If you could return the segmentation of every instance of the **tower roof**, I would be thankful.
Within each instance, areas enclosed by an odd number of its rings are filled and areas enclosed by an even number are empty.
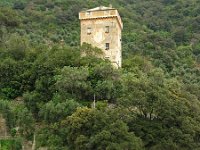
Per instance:
[[[99,11],[104,10],[102,11],[107,10],[112,10],[116,8],[102,6],[101,6],[91,9],[85,11]]]
[[[79,19],[82,20],[100,19],[105,18],[117,18],[117,20],[119,24],[121,29],[123,29],[123,24],[120,16],[117,10],[118,9],[113,8],[112,6],[108,7],[102,6],[100,6],[98,7],[86,10],[79,12]]]

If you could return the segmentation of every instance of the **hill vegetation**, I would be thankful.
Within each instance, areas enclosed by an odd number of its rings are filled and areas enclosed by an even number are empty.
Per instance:
[[[200,1],[196,0],[116,0],[39,0],[0,0],[0,112],[6,120],[11,134],[14,138],[19,139],[33,140],[33,135],[36,135],[36,147],[47,147],[51,150],[140,150],[144,149],[151,150],[198,150],[200,146],[200,29]],[[123,37],[123,68],[118,70],[112,68],[111,62],[96,58],[93,54],[98,53],[97,49],[87,44],[80,47],[80,30],[78,16],[78,12],[83,9],[96,7],[100,5],[108,6],[111,2],[119,11],[124,24]],[[88,53],[87,57],[80,57],[80,50],[94,51],[94,53]],[[96,100],[96,109],[92,107],[94,99]]]

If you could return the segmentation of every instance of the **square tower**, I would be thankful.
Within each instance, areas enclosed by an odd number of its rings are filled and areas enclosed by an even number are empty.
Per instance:
[[[117,68],[121,67],[122,60],[121,41],[122,43],[121,37],[121,33],[123,28],[123,24],[121,20],[121,18],[118,12],[115,8],[109,7],[100,6],[100,7],[95,8],[84,11],[79,12],[79,16],[81,27],[81,46],[84,42],[90,44],[103,50],[104,55],[104,59],[109,59],[113,65]]]

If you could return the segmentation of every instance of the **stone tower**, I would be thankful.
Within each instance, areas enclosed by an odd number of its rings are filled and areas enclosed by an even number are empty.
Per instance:
[[[103,54],[104,59],[109,59],[113,65],[117,68],[121,67],[122,60],[121,41],[122,43],[121,37],[121,33],[123,28],[123,24],[121,20],[121,18],[118,12],[115,8],[109,7],[100,6],[100,7],[95,8],[84,11],[79,12],[79,16],[81,27],[81,44],[86,43],[88,43],[103,50],[104,54]]]

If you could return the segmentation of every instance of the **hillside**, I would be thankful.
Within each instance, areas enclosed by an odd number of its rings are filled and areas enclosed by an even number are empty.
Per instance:
[[[32,141],[36,134],[36,148],[47,147],[51,150],[140,150],[144,149],[151,150],[198,150],[200,146],[200,29],[200,1],[196,0],[109,0],[75,0],[0,0],[0,112],[6,120],[10,134],[18,143],[25,141]],[[122,68],[117,70],[113,68],[110,62],[97,58],[93,54],[97,53],[97,49],[87,44],[80,47],[80,30],[78,12],[82,10],[96,7],[102,5],[106,6],[110,4],[119,10],[124,26],[122,37],[122,43],[123,57]],[[95,51],[86,57],[80,57],[80,50]],[[94,98],[96,102],[96,108],[91,108]]]

